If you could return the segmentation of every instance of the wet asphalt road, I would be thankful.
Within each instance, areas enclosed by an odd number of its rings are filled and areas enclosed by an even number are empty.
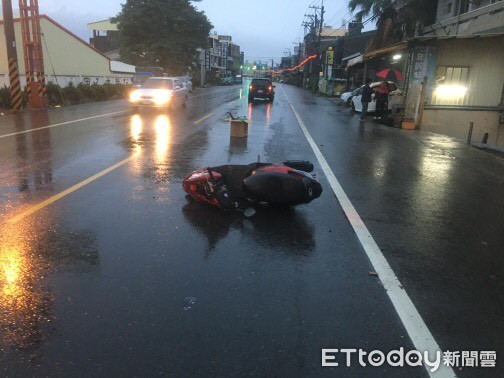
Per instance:
[[[398,130],[370,123],[360,124],[356,117],[329,99],[319,98],[297,88],[279,85],[274,105],[262,103],[248,106],[238,86],[195,90],[188,109],[165,115],[153,112],[131,113],[124,101],[100,103],[0,118],[0,330],[0,373],[11,376],[111,376],[234,376],[426,376],[425,368],[353,367],[321,368],[321,348],[414,349],[411,341],[378,278],[369,275],[371,264],[332,191],[287,102],[283,90],[305,122],[313,138],[432,333],[442,350],[494,350],[503,353],[504,161],[439,135]],[[253,162],[261,154],[261,161],[312,160],[325,191],[316,202],[290,210],[261,209],[249,220],[189,201],[180,187],[182,179],[194,169],[212,165]],[[230,139],[226,111],[252,119],[247,140]],[[10,220],[69,188],[73,191],[13,224]],[[465,369],[455,372],[461,376],[503,376],[499,363],[497,369]],[[109,113],[113,114],[29,132],[25,130]],[[84,181],[119,163],[117,167],[90,182]]]

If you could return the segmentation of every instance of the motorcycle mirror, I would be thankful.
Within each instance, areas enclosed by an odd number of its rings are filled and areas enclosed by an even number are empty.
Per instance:
[[[256,214],[256,210],[254,208],[250,207],[248,208],[244,211],[245,218],[246,217],[248,218],[251,217]]]

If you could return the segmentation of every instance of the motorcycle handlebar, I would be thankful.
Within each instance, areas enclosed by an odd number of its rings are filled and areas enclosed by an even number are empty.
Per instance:
[[[211,179],[211,180],[215,182],[215,176],[214,178],[212,170],[209,166],[207,169],[207,170]]]

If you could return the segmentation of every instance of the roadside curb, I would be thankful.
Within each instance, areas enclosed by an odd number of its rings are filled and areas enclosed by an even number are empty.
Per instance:
[[[502,147],[494,146],[486,144],[480,143],[472,143],[471,145],[476,148],[482,151],[496,156],[503,157],[504,157],[504,148]]]

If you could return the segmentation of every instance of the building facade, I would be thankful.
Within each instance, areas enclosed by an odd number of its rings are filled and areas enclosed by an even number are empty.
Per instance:
[[[110,58],[115,60],[119,59],[120,39],[120,33],[118,30],[117,25],[112,23],[110,19],[89,23],[87,24],[88,28],[93,31],[93,36],[90,40],[90,44],[98,50],[106,55]]]
[[[42,46],[44,62],[44,67],[47,82],[53,82],[65,87],[71,82],[75,84],[81,83],[90,84],[118,83],[129,84],[134,73],[134,67],[120,62],[115,62],[105,55],[58,23],[47,15],[40,15],[40,22],[41,30],[43,35]],[[0,26],[0,86],[9,86],[8,69],[4,32],[4,28]],[[26,82],[20,20],[15,19],[14,24],[21,83],[24,88]]]
[[[434,25],[424,28],[424,34],[409,41],[410,65],[405,102],[404,118],[416,122],[421,129],[447,135],[466,140],[472,123],[472,142],[483,142],[500,147],[504,147],[504,48],[504,1],[482,1],[463,6],[457,1],[439,0],[437,14],[439,22]],[[421,84],[425,82],[424,91]]]
[[[216,83],[221,82],[224,78],[231,77],[233,78],[242,73],[244,61],[244,55],[239,45],[232,41],[232,36],[214,34],[209,34],[207,47],[198,50],[200,54],[199,67],[200,76],[199,80],[202,85],[206,83]]]
[[[421,129],[447,135],[466,141],[471,123],[473,124],[472,141],[503,147],[504,142],[504,50],[496,46],[504,46],[504,34],[484,34],[461,37],[419,37],[412,42],[412,68],[410,72],[405,107],[404,119],[414,120]],[[422,85],[425,81],[425,90],[422,97]],[[423,118],[419,117],[423,112]]]
[[[500,147],[504,147],[504,48],[504,1],[479,1],[439,0],[434,23],[425,27],[417,27],[414,35],[411,30],[401,34],[396,32],[400,29],[400,7],[389,20],[387,14],[377,23],[378,31],[362,54],[346,56],[348,73],[354,73],[352,81],[355,86],[361,85],[367,77],[379,81],[376,73],[383,69],[392,68],[400,72],[403,79],[397,82],[403,100],[401,106],[392,110],[395,120],[424,130],[443,134],[464,140],[468,139],[468,132],[472,123],[472,142],[483,142]],[[392,32],[387,33],[387,25]]]

